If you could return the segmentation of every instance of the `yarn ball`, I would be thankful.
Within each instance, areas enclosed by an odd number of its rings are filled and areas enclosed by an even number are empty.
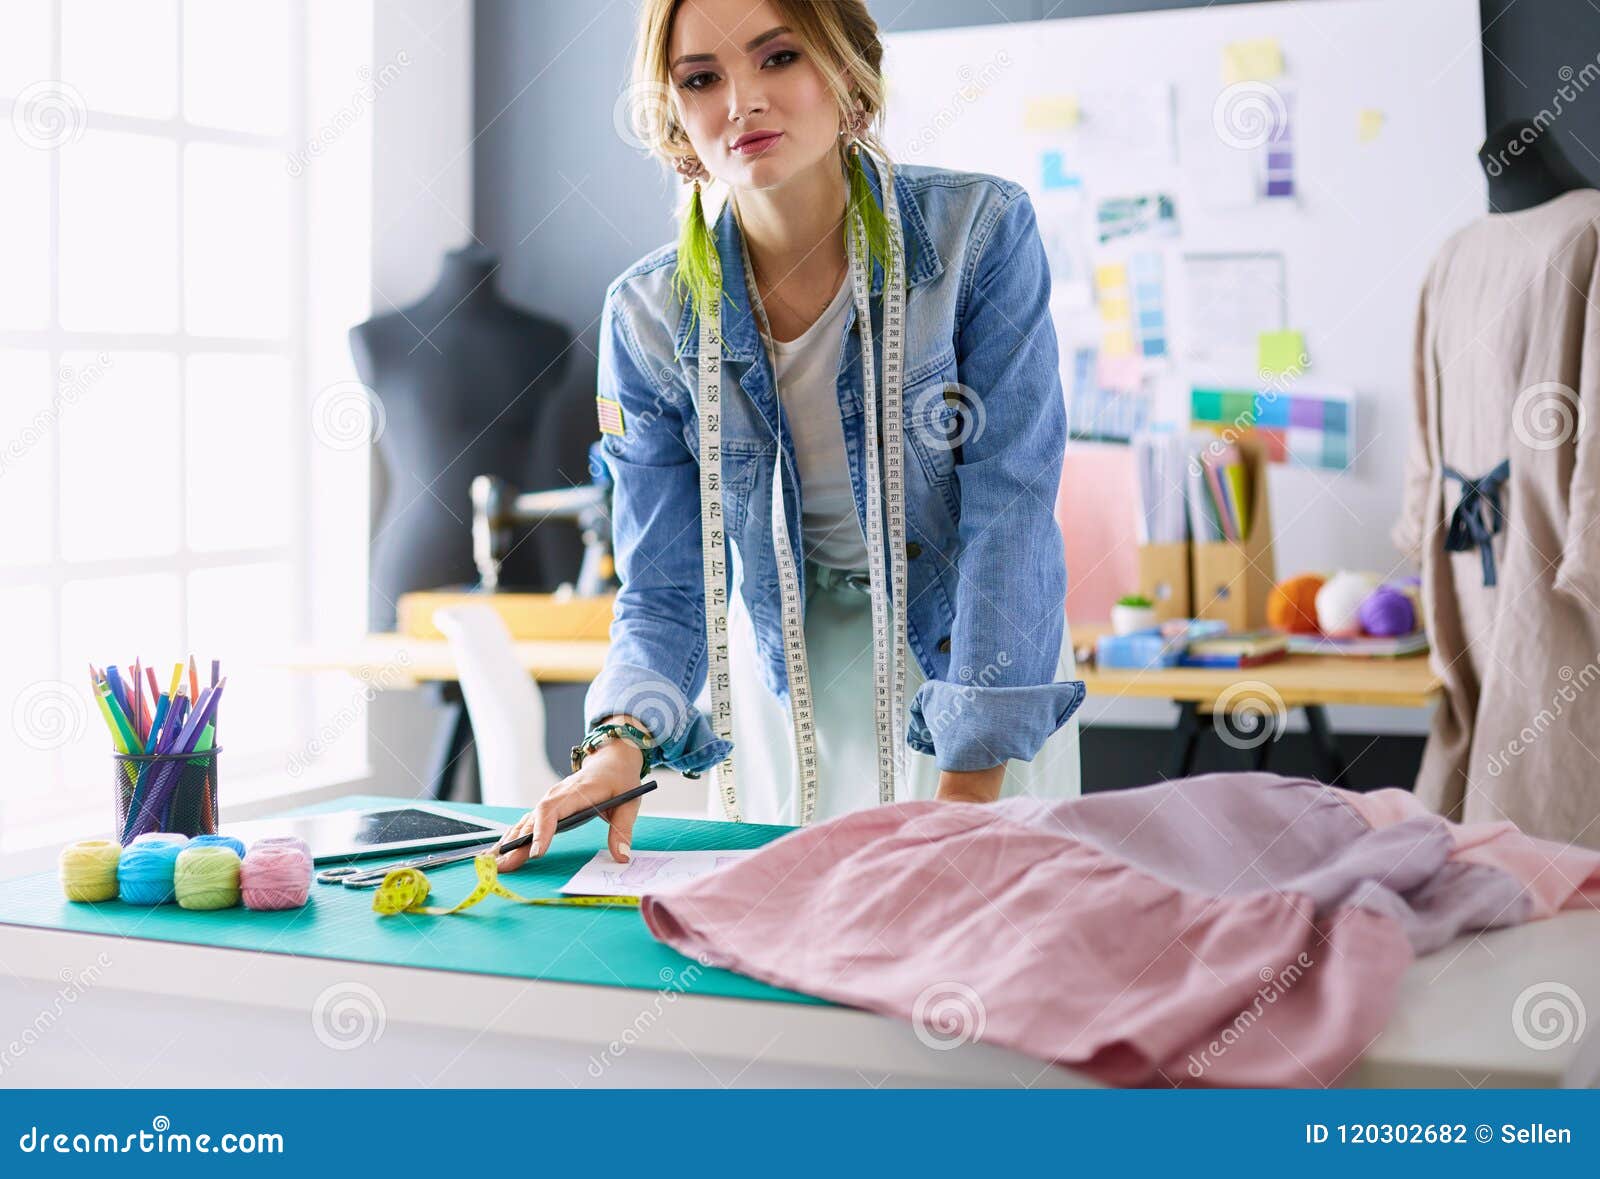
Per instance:
[[[1411,598],[1400,589],[1386,585],[1375,589],[1361,604],[1358,614],[1361,627],[1370,635],[1388,637],[1410,634],[1415,628],[1416,612]]]
[[[1273,587],[1267,603],[1267,623],[1274,629],[1291,633],[1315,633],[1318,629],[1316,598],[1326,579],[1317,574],[1302,574],[1281,581]]]
[[[121,901],[136,905],[158,905],[171,902],[174,898],[174,874],[176,862],[185,847],[182,843],[158,840],[137,842],[123,850],[118,867],[118,884]]]
[[[59,875],[64,895],[69,901],[93,903],[112,900],[118,894],[118,865],[122,850],[120,844],[110,840],[81,840],[62,848],[58,861]]]
[[[1344,571],[1336,574],[1317,591],[1315,599],[1316,614],[1319,627],[1324,634],[1334,637],[1347,637],[1359,635],[1361,625],[1359,617],[1360,606],[1379,583],[1378,577],[1373,573]]]
[[[176,861],[174,877],[176,899],[180,907],[191,910],[211,910],[232,907],[240,902],[240,857],[228,846],[191,846],[183,849]]]
[[[244,906],[258,911],[290,909],[302,907],[308,899],[312,878],[312,860],[303,849],[283,844],[271,844],[261,841],[254,844],[243,860],[240,871],[240,884]]]
[[[135,837],[128,846],[144,844],[171,844],[181,848],[189,843],[189,837],[181,833],[171,832],[152,831],[141,834]]]
[[[242,857],[247,853],[243,841],[231,836],[219,834],[199,834],[190,840],[189,846],[223,846],[232,848],[238,856]]]
[[[268,847],[294,847],[309,856],[310,852],[309,846],[304,839],[292,835],[264,837],[253,842],[250,846],[251,851]]]

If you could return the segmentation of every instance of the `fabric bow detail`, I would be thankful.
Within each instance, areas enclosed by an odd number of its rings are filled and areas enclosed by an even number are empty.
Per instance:
[[[1460,498],[1450,518],[1444,542],[1445,551],[1463,552],[1477,546],[1481,556],[1484,587],[1496,586],[1497,575],[1491,537],[1502,530],[1504,515],[1500,502],[1500,489],[1509,476],[1509,460],[1504,460],[1490,472],[1475,479],[1469,478],[1447,465],[1442,468],[1444,476],[1462,483]]]

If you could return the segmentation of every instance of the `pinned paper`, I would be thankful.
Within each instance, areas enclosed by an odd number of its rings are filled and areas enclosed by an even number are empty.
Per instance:
[[[1075,173],[1067,172],[1062,151],[1053,150],[1041,153],[1041,185],[1044,190],[1061,189],[1081,189],[1081,177]]]
[[[1297,373],[1308,367],[1303,332],[1296,330],[1262,331],[1258,338],[1258,371],[1263,375],[1281,375]]]
[[[1043,131],[1072,130],[1078,125],[1080,116],[1079,101],[1077,95],[1046,96],[1030,98],[1026,104],[1024,118],[1024,129],[1028,131]]]
[[[1382,111],[1374,109],[1364,109],[1359,112],[1358,121],[1358,138],[1360,142],[1371,142],[1377,138],[1382,128],[1384,121],[1384,115]]]
[[[1269,81],[1283,74],[1283,56],[1277,38],[1265,37],[1246,41],[1233,42],[1223,48],[1223,78],[1225,86],[1247,81]]]

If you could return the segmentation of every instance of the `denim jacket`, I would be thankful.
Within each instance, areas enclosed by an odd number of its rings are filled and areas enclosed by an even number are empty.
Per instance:
[[[1031,199],[1020,185],[992,175],[901,164],[893,170],[904,235],[907,290],[903,362],[908,641],[926,679],[909,703],[907,746],[933,756],[940,770],[972,770],[1032,757],[1083,701],[1083,681],[1053,681],[1063,639],[1066,578],[1062,538],[1053,514],[1067,430],[1046,258]],[[611,282],[600,325],[598,392],[621,405],[623,433],[604,433],[601,448],[614,481],[613,538],[619,579],[608,657],[584,702],[588,724],[614,713],[634,714],[652,728],[663,765],[696,773],[719,763],[731,749],[696,705],[706,677],[696,403],[699,321],[670,292],[677,247],[669,244],[642,258]],[[724,279],[722,444],[729,593],[734,592],[734,562],[742,566],[741,591],[755,630],[765,684],[788,707],[771,518],[775,468],[780,446],[786,466],[785,505],[795,565],[801,567],[800,494],[794,450],[749,304],[737,223],[728,201],[713,223]],[[836,388],[859,523],[866,530],[863,389],[854,300],[848,306]],[[883,271],[873,263],[871,285],[876,371],[881,381]],[[870,162],[864,170],[881,207],[881,178]]]

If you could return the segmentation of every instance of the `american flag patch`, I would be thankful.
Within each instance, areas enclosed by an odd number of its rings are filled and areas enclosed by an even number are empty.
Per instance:
[[[597,396],[598,425],[601,433],[622,436],[624,432],[623,414],[619,401]]]

